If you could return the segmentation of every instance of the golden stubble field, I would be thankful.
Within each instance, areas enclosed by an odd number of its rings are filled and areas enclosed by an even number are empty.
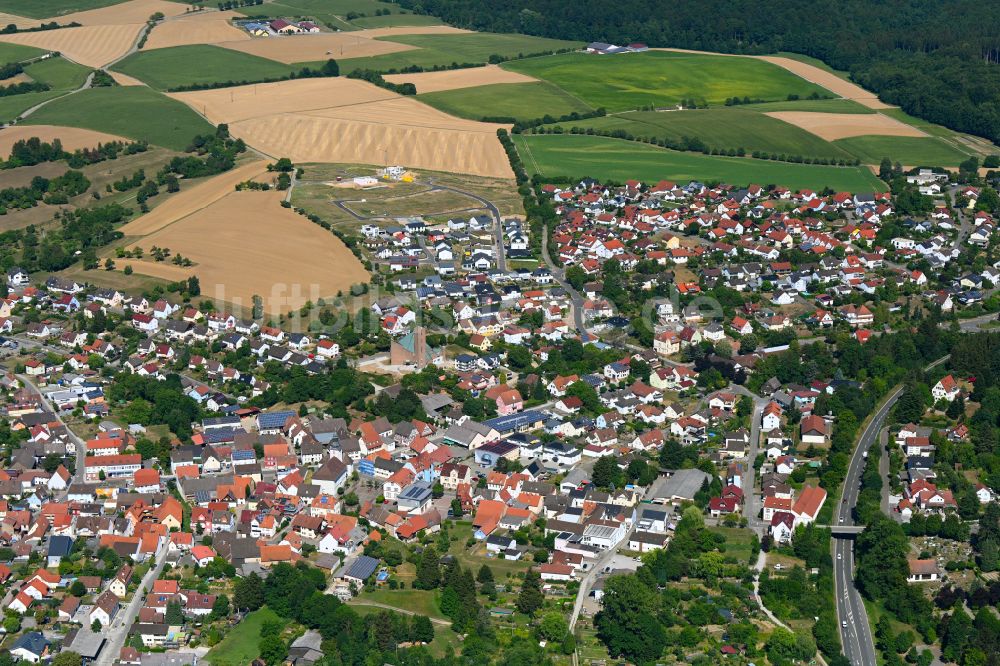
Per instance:
[[[70,151],[86,148],[94,148],[100,143],[106,143],[114,141],[130,141],[118,136],[85,129],[50,125],[16,125],[7,128],[0,132],[0,155],[4,158],[9,156],[13,145],[18,141],[25,140],[35,137],[49,143],[56,139],[60,140],[64,149]]]
[[[242,180],[267,178],[263,162],[254,162],[183,191],[150,213],[121,228],[130,242],[126,248],[142,247],[147,258],[115,260],[119,269],[129,266],[137,273],[174,281],[197,275],[203,297],[249,307],[255,294],[264,298],[264,310],[270,314],[286,313],[320,297],[330,298],[356,284],[367,282],[369,277],[361,263],[335,235],[280,205],[284,193],[275,191],[234,191],[234,183]],[[182,255],[196,263],[193,267],[180,267],[168,262],[155,262],[147,256],[153,245],[170,249],[172,255]]]
[[[176,93],[171,96],[186,103],[214,123],[228,123],[231,132],[259,150],[274,156],[286,156],[297,162],[338,162],[372,164],[399,164],[407,167],[493,177],[512,178],[509,162],[496,136],[497,129],[505,126],[460,119],[432,108],[410,97],[403,97],[362,81],[339,78],[335,79],[306,79],[215,90]]]
[[[294,63],[374,56],[403,51],[414,50],[414,46],[388,41],[381,41],[359,35],[356,31],[341,33],[324,33],[266,37],[233,41],[221,41],[216,45],[227,48],[288,64]]]
[[[428,93],[496,84],[517,83],[528,83],[538,81],[533,77],[503,69],[495,65],[465,69],[390,75],[384,75],[385,80],[396,84],[407,83],[413,83],[416,87],[418,93]]]
[[[198,12],[160,23],[150,32],[143,49],[150,50],[189,45],[212,44],[245,40],[250,40],[250,36],[244,31],[230,24],[226,18],[219,16],[220,12]]]
[[[0,36],[0,41],[31,46],[51,51],[58,51],[74,62],[90,67],[98,68],[107,65],[127,53],[137,38],[142,28],[142,24],[105,24],[103,25],[89,25],[30,33],[19,33]]]
[[[769,116],[797,126],[828,141],[858,136],[872,135],[922,137],[928,136],[917,128],[880,113],[843,114],[835,113],[783,111],[765,113]]]

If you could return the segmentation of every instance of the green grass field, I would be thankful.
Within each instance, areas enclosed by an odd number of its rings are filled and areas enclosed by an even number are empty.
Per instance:
[[[299,68],[238,51],[210,45],[188,45],[135,53],[116,65],[113,69],[137,78],[158,90],[166,90],[187,85],[222,83],[230,81],[256,81],[282,77]]]
[[[212,126],[184,104],[145,87],[129,86],[86,90],[52,102],[27,118],[24,122],[28,124],[47,124],[80,127],[147,141],[153,144],[176,150],[184,150],[194,135],[213,131]]]
[[[0,97],[0,122],[9,122],[15,119],[24,111],[43,101],[49,100],[64,94],[62,91],[44,91],[4,97]]]
[[[283,627],[288,623],[267,607],[258,610],[248,614],[243,621],[238,624],[215,646],[208,653],[205,658],[213,666],[244,666],[250,663],[260,655],[258,647],[261,628],[265,622],[279,622]]]
[[[46,54],[46,50],[30,46],[0,42],[0,63],[6,63],[19,62]]]
[[[358,68],[385,71],[415,65],[429,68],[438,65],[449,65],[453,63],[486,63],[492,54],[513,58],[541,52],[578,47],[580,43],[515,34],[472,33],[462,34],[409,35],[386,37],[380,39],[411,45],[418,49],[369,57],[347,59],[339,61],[342,73]]]
[[[80,87],[85,81],[90,69],[56,56],[24,67],[25,73],[35,80],[49,85],[52,90],[0,97],[0,122],[8,122],[15,119],[23,112],[42,102],[56,98]]]
[[[970,156],[940,137],[918,137],[876,136],[872,135],[847,138],[834,141],[834,144],[855,155],[865,163],[878,164],[883,157],[888,157],[894,162],[898,161],[907,166],[956,166]]]
[[[599,130],[623,130],[637,137],[649,137],[679,141],[684,137],[698,138],[710,148],[727,149],[743,148],[747,154],[755,151],[809,157],[853,159],[851,154],[815,135],[785,122],[762,114],[737,108],[714,109],[659,112],[631,112],[586,120],[562,123],[567,132],[571,127],[592,128]]]
[[[477,120],[484,117],[509,117],[521,120],[532,120],[548,115],[557,118],[570,113],[591,111],[590,107],[551,84],[539,82],[533,83],[496,84],[417,95],[419,100],[443,111],[461,117]]]
[[[4,12],[32,18],[44,18],[55,17],[64,14],[119,4],[125,0],[0,0],[0,12]]]
[[[54,90],[72,90],[80,87],[85,81],[91,69],[60,57],[56,57],[37,62],[25,67],[25,73],[35,80],[49,85]]]
[[[436,17],[416,14],[407,13],[405,14],[395,14],[379,16],[369,16],[353,19],[350,23],[363,29],[402,26],[418,26],[441,25],[442,21]]]
[[[852,100],[836,98],[837,99],[804,100],[769,102],[740,106],[741,109],[763,112],[790,111],[834,113],[871,114],[875,111]]]
[[[574,178],[587,176],[603,180],[624,181],[632,178],[654,183],[664,179],[680,181],[696,180],[708,182],[722,181],[734,185],[743,185],[751,183],[783,185],[793,189],[829,187],[836,190],[867,191],[885,187],[867,168],[845,168],[791,164],[744,158],[716,157],[668,150],[633,142],[608,138],[572,135],[543,135],[533,136],[517,135],[515,141],[526,170],[550,177],[562,176]]]
[[[828,91],[806,81],[777,66],[756,59],[696,54],[651,51],[645,53],[609,56],[598,56],[579,53],[564,54],[506,63],[503,67],[551,82],[593,107],[605,107],[609,112],[630,110],[651,106],[672,106],[687,98],[694,98],[712,105],[720,105],[733,96],[770,101],[786,100],[790,94],[806,97],[812,94],[829,95]]]

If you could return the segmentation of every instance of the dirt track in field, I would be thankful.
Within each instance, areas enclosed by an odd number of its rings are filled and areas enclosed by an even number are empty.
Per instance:
[[[83,65],[97,68],[102,67],[125,54],[136,40],[141,29],[140,24],[120,24],[116,25],[92,25],[29,33],[19,33],[0,36],[0,42],[16,43],[63,53],[68,59]]]
[[[12,146],[19,140],[26,140],[32,137],[37,137],[43,141],[50,143],[55,139],[59,139],[64,149],[68,151],[85,148],[96,148],[99,143],[107,143],[113,141],[130,141],[117,136],[91,130],[77,128],[47,125],[16,125],[0,131],[0,157],[7,158],[10,154]]]
[[[799,127],[828,141],[858,136],[873,135],[923,137],[927,135],[917,128],[880,113],[849,114],[787,111],[765,113],[766,115]]]
[[[460,119],[432,108],[410,97],[399,96],[362,81],[339,78],[335,79],[308,79],[225,89],[171,94],[206,116],[212,124],[229,123],[231,132],[256,148],[274,156],[286,156],[298,162],[348,162],[370,164],[400,164],[409,167],[505,178],[512,178],[508,160],[496,136],[498,125]]]
[[[300,308],[306,301],[332,297],[354,284],[367,282],[369,277],[363,266],[335,235],[279,204],[284,193],[253,191],[235,192],[230,189],[225,195],[194,212],[130,244],[128,248],[141,247],[147,254],[143,260],[116,260],[119,268],[130,265],[135,272],[175,281],[197,275],[203,296],[249,307],[256,293],[263,298],[265,311],[271,314],[285,313]],[[173,256],[181,255],[192,260],[197,265],[185,268],[167,262],[155,262],[148,258],[148,252],[153,245],[169,248]]]
[[[535,78],[501,68],[495,65],[465,69],[406,74],[384,75],[385,80],[394,83],[412,83],[416,86],[418,94],[443,91],[495,84],[537,82]]]

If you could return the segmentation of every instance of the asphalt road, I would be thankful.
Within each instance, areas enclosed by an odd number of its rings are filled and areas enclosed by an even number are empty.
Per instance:
[[[876,652],[867,613],[853,579],[854,568],[853,539],[834,539],[834,563],[836,608],[844,654],[852,664],[863,666],[876,666]],[[903,391],[903,387],[898,387],[891,394],[866,427],[851,459],[844,485],[843,501],[835,512],[838,525],[853,525],[853,510],[856,505],[860,489],[860,480],[866,462],[865,453],[877,439],[888,415]]]
[[[557,267],[551,259],[548,250],[548,229],[546,226],[542,239],[541,246],[543,259],[555,279],[559,284],[569,295],[571,302],[575,326],[582,340],[588,336],[584,320],[583,309],[584,301],[582,297],[565,279],[563,269]]]

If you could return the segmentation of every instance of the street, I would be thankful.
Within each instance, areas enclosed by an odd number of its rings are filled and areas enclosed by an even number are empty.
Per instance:
[[[876,666],[876,652],[867,612],[854,582],[853,539],[835,538],[833,546],[834,554],[834,573],[836,608],[844,654],[853,664]],[[834,513],[838,524],[853,525],[853,512],[860,490],[860,480],[866,461],[865,453],[877,439],[888,415],[903,391],[903,387],[897,387],[888,397],[864,430],[852,457],[844,484],[843,501]]]
[[[119,610],[111,626],[104,630],[106,642],[94,664],[98,666],[111,666],[117,660],[121,650],[125,643],[130,629],[134,622],[145,599],[146,592],[152,588],[153,582],[159,578],[167,559],[168,549],[164,544],[154,566],[150,568],[133,594],[132,599],[125,608]]]

